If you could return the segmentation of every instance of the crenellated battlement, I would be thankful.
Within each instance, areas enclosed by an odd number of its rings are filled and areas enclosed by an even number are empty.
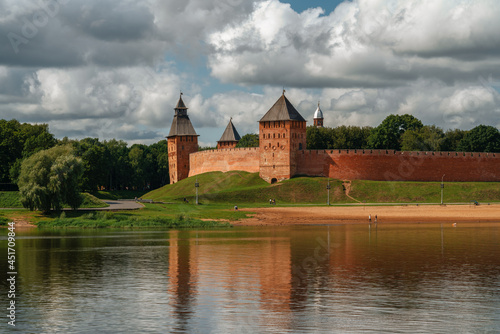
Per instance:
[[[401,151],[391,150],[369,149],[319,149],[317,150],[304,150],[298,154],[307,155],[322,155],[330,155],[334,154],[339,155],[374,155],[378,156],[385,155],[416,156],[420,156],[463,157],[470,157],[493,158],[499,158],[500,156],[498,153],[481,152],[453,152],[415,151]]]
[[[201,155],[222,154],[226,154],[229,152],[238,152],[245,151],[250,152],[255,151],[259,152],[259,147],[249,147],[245,148],[237,148],[217,149],[213,149],[195,152],[196,153],[192,153],[192,155]]]

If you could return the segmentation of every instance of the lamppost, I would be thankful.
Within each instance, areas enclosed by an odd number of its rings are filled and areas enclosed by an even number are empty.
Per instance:
[[[330,183],[328,178],[328,182],[326,187],[327,191],[327,205],[330,205],[330,190],[331,188]]]
[[[443,201],[444,189],[444,178],[445,174],[444,173],[442,177],[441,188],[441,205],[443,205]]]
[[[196,196],[196,205],[200,204],[198,202],[198,192],[199,184],[197,180],[197,177],[196,180],[195,184]]]

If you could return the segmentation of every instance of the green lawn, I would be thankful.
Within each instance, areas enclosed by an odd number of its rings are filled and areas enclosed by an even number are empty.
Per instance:
[[[23,207],[19,199],[19,192],[0,192],[0,208],[23,208]],[[83,208],[100,208],[110,206],[92,195],[87,193],[83,193],[83,202],[81,206]],[[68,207],[67,205],[63,207]]]
[[[378,181],[360,181],[356,180],[352,182],[350,195],[354,198],[369,203],[440,203],[441,199],[441,193],[440,182],[400,182]],[[480,202],[500,202],[500,182],[445,182],[444,194],[443,198],[445,203],[466,203],[474,200]]]
[[[147,227],[178,228],[198,228],[219,227],[223,226],[228,227],[229,223],[224,223],[195,219],[179,215],[175,217],[150,215],[144,216],[125,213],[103,212],[93,212],[80,215],[76,217],[69,217],[64,213],[59,217],[52,219],[42,220],[36,224],[42,228],[68,227],[83,228],[105,228],[109,227],[120,228],[128,227],[141,228]]]
[[[21,208],[23,207],[19,200],[19,193],[17,192],[0,192],[0,208]]]

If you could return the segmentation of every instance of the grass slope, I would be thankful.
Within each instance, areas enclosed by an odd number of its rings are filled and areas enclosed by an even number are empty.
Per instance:
[[[144,195],[144,198],[173,203],[181,203],[185,197],[192,203],[195,197],[195,179],[197,178],[200,185],[199,190],[199,201],[203,204],[224,204],[257,206],[268,204],[269,198],[275,198],[278,205],[297,204],[326,204],[326,190],[327,178],[319,177],[298,177],[271,185],[259,178],[258,173],[236,172],[211,172],[188,178],[172,185],[168,185]],[[361,202],[372,203],[440,203],[441,191],[440,182],[405,182],[369,181],[353,180],[351,186],[350,195]],[[476,201],[483,202],[500,202],[500,182],[446,182],[444,192],[444,202],[448,203]],[[338,180],[330,180],[331,187],[330,196],[330,202],[341,204],[354,202],[345,195],[342,186],[342,182]]]
[[[195,200],[195,189],[194,184],[197,177],[199,185],[199,202],[204,204],[225,203],[231,203],[237,205],[244,203],[259,205],[267,205],[271,198],[276,199],[277,204],[326,204],[327,198],[326,184],[327,186],[327,178],[299,177],[271,185],[261,179],[258,173],[251,173],[238,171],[224,173],[220,172],[212,172],[202,174],[182,180],[175,184],[166,186],[144,195],[143,198],[167,202],[182,202],[185,197],[191,202]],[[330,196],[331,202],[345,203],[353,202],[343,194],[341,182],[337,180],[331,180],[331,189]]]

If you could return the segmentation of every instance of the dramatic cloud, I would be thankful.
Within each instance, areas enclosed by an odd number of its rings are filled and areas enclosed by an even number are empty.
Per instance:
[[[162,139],[168,132],[175,104],[182,88],[192,121],[205,144],[214,144],[231,118],[241,134],[257,131],[257,120],[275,103],[285,85],[290,100],[309,122],[319,100],[325,116],[325,125],[378,125],[389,113],[411,113],[427,124],[435,124],[446,129],[456,127],[467,129],[479,124],[500,125],[500,33],[500,4],[492,1],[410,0],[374,1],[363,0],[341,3],[331,14],[318,7],[295,13],[292,5],[275,0],[257,1],[231,0],[88,0],[0,0],[0,118],[47,123],[56,136],[114,138],[149,143]]]
[[[208,59],[213,75],[224,81],[245,84],[283,84],[296,87],[397,87],[420,78],[437,79],[450,84],[463,80],[477,80],[478,76],[500,75],[500,19],[500,5],[489,1],[460,2],[454,1],[357,1],[344,3],[326,17],[319,7],[298,14],[287,5],[274,0],[259,3],[251,16],[240,24],[230,26],[220,32],[212,34],[209,40],[215,51]]]

